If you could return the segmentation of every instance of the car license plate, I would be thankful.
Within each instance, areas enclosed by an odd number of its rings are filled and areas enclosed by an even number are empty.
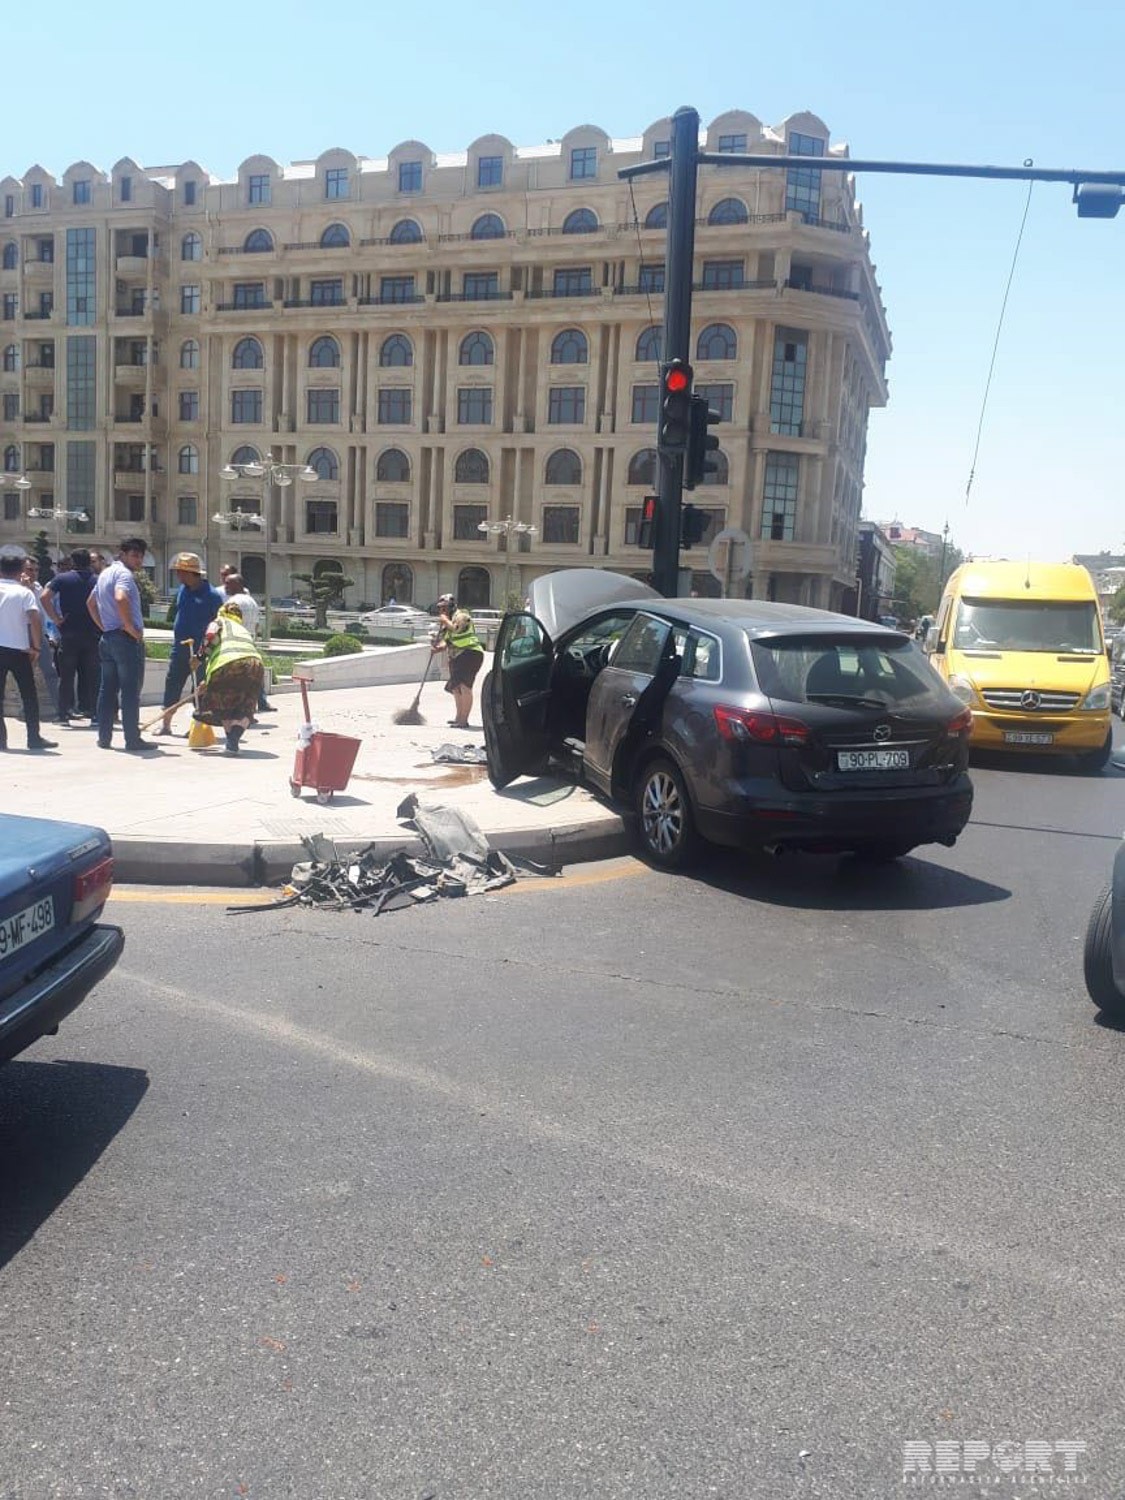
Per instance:
[[[47,897],[11,915],[0,920],[0,958],[6,957],[32,942],[53,928],[55,923],[53,898]]]
[[[837,751],[837,768],[842,771],[895,770],[904,770],[909,769],[910,762],[908,749],[896,749],[873,748],[851,751]]]
[[[1049,745],[1053,743],[1055,737],[1053,733],[1047,732],[1017,731],[1005,731],[1004,736],[1005,743],[1031,745]]]

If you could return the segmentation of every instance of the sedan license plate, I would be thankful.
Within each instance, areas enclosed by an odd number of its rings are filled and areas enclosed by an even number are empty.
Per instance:
[[[1049,745],[1053,743],[1055,737],[1053,733],[1049,732],[1015,731],[1005,731],[1004,736],[1005,743],[1032,745]]]
[[[0,958],[6,957],[31,943],[55,926],[53,897],[46,897],[27,907],[0,920]]]
[[[872,748],[859,750],[837,752],[837,763],[839,771],[860,771],[907,770],[910,765],[909,752],[905,749]]]

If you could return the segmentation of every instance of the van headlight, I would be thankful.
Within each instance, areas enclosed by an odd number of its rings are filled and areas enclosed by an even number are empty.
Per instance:
[[[974,702],[976,695],[975,686],[971,680],[963,676],[953,675],[948,680],[949,689],[963,704],[970,705]]]
[[[1089,691],[1082,705],[1082,711],[1103,711],[1110,708],[1110,701],[1111,689],[1109,684],[1103,684]]]

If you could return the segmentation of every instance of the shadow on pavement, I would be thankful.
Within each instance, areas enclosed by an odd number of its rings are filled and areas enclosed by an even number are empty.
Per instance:
[[[813,910],[900,911],[950,909],[1010,900],[1012,891],[913,854],[888,865],[873,865],[849,856],[785,854],[776,859],[768,855],[716,849],[690,871],[694,879],[731,894],[782,907]]]
[[[541,806],[548,805],[565,800],[575,795],[579,789],[577,783],[549,776],[541,776],[530,778],[526,778],[496,791],[496,795],[500,797]]]
[[[148,1088],[148,1075],[144,1070],[94,1063],[64,1061],[47,1063],[18,1059],[0,1067],[0,1269],[24,1246],[85,1176],[134,1111]]]

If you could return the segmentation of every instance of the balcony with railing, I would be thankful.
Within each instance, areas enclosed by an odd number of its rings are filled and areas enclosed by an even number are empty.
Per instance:
[[[424,294],[415,293],[410,295],[372,296],[362,296],[357,299],[358,306],[382,306],[420,304],[425,303],[426,299]]]
[[[215,303],[216,312],[236,312],[253,313],[265,309],[271,309],[274,305],[273,299],[264,299],[252,303],[225,301]]]
[[[857,303],[861,301],[861,295],[858,291],[826,285],[809,283],[802,280],[787,279],[784,284],[786,291],[794,291],[852,301]]]
[[[490,301],[513,301],[513,292],[496,289],[454,293],[441,293],[436,296],[436,303],[460,303]]]
[[[115,365],[114,370],[115,383],[132,387],[145,386],[148,366],[141,363],[129,362]]]

